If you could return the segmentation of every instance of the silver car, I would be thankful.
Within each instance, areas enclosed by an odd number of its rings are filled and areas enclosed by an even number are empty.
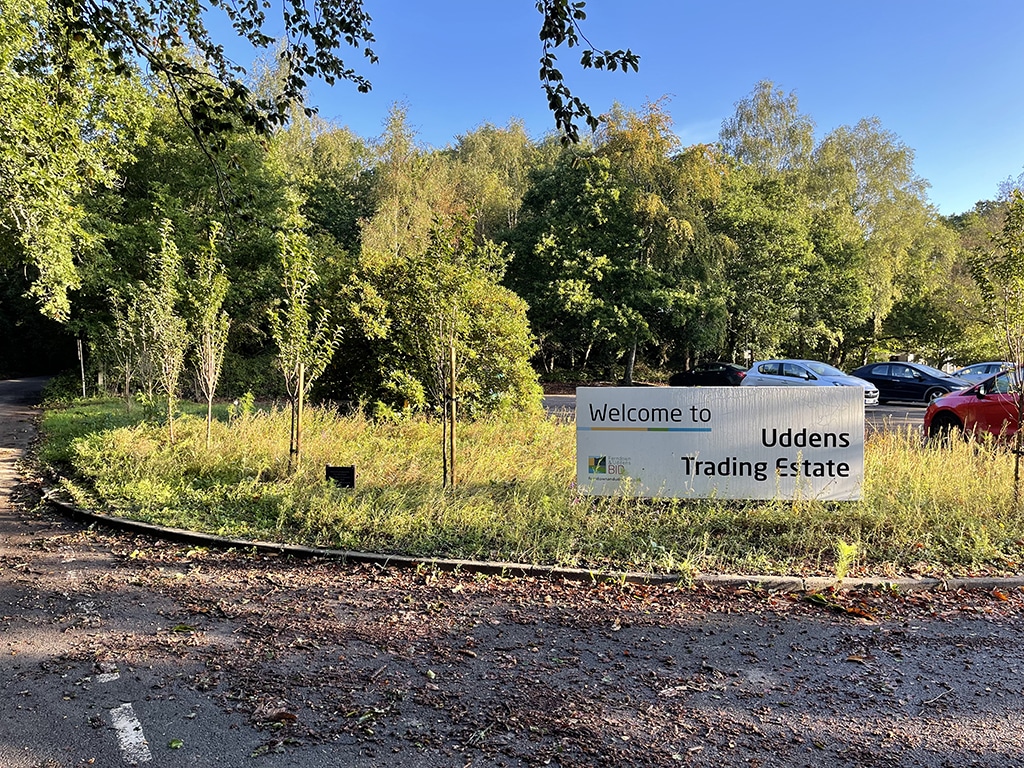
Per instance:
[[[1005,370],[1008,370],[1014,367],[1013,363],[1002,361],[991,361],[978,363],[962,368],[952,373],[952,376],[974,383],[979,383]]]
[[[877,405],[879,398],[878,389],[868,381],[847,374],[835,367],[819,361],[792,359],[757,361],[747,372],[741,382],[741,386],[858,386],[864,389],[865,405]]]

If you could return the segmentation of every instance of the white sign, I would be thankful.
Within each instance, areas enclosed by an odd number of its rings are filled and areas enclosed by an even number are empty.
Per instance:
[[[860,387],[809,387],[577,388],[577,485],[593,494],[653,497],[755,499],[785,499],[860,500],[864,469],[864,390]]]

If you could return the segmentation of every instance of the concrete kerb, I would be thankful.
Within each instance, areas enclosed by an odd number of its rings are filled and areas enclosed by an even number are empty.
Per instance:
[[[693,575],[600,571],[520,563],[417,557],[352,551],[231,538],[145,523],[127,518],[92,512],[60,499],[49,491],[42,500],[72,518],[125,531],[193,545],[218,549],[234,549],[308,559],[314,558],[336,560],[344,564],[374,564],[382,567],[427,568],[445,572],[475,573],[507,577],[559,578],[577,582],[614,583],[745,589],[778,593],[815,593],[827,591],[890,590],[898,592],[976,590],[986,591],[1024,589],[1024,576],[951,578],[848,578],[841,581],[825,577],[698,574]]]

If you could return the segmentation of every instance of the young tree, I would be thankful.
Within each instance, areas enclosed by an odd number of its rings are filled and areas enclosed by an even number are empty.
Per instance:
[[[145,338],[146,323],[140,315],[140,310],[137,294],[127,299],[120,291],[112,290],[110,294],[111,320],[108,326],[103,330],[100,347],[101,353],[110,363],[114,379],[124,398],[127,410],[131,410],[133,384],[141,374],[147,352]]]
[[[207,405],[206,446],[210,447],[212,420],[212,404],[220,376],[230,328],[230,318],[222,309],[229,287],[229,281],[217,256],[217,244],[221,229],[219,223],[214,223],[211,229],[207,247],[199,250],[196,255],[195,274],[190,293],[195,351],[194,361],[196,378]]]
[[[304,229],[306,223],[298,212],[298,200],[294,200],[291,214],[286,221],[284,230],[278,233],[284,299],[268,313],[272,335],[278,348],[278,364],[283,375],[291,409],[291,424],[289,462],[293,469],[301,459],[301,435],[303,402],[311,387],[328,366],[341,337],[341,328],[331,324],[328,311],[322,308],[315,318],[311,292],[318,278],[312,245]]]
[[[1014,477],[1013,498],[1015,510],[1020,508],[1022,494],[1021,483],[1021,456],[1024,449],[1024,393],[1021,384],[1024,373],[1024,193],[1018,187],[1009,194],[1001,230],[992,236],[993,248],[987,253],[978,255],[976,275],[984,295],[989,302],[1004,340],[1006,359],[1015,366],[1012,376],[1016,395],[1017,419],[1014,447]]]
[[[181,279],[181,258],[174,240],[173,225],[166,219],[161,226],[161,245],[159,251],[153,254],[151,262],[155,273],[153,286],[143,286],[143,300],[147,315],[147,325],[152,342],[153,356],[156,363],[159,386],[165,396],[169,441],[174,442],[174,409],[180,377],[183,370],[188,339],[186,322],[177,310],[180,296],[178,287]]]

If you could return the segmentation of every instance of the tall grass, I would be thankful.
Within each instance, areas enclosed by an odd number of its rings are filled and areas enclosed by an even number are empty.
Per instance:
[[[215,422],[210,450],[205,449],[205,421],[187,414],[179,420],[176,444],[168,445],[163,428],[144,424],[118,426],[115,405],[47,413],[42,457],[71,459],[77,473],[67,487],[82,501],[147,521],[225,535],[419,556],[494,559],[601,569],[642,569],[686,575],[695,571],[825,574],[864,574],[1015,572],[1024,552],[1024,516],[1011,508],[1012,457],[997,448],[966,443],[940,448],[923,445],[917,432],[873,435],[867,443],[864,497],[861,502],[681,500],[640,500],[628,497],[590,497],[575,488],[575,430],[573,424],[537,415],[514,421],[482,421],[459,426],[459,486],[442,488],[440,425],[423,420],[388,425],[314,408],[307,413],[302,466],[288,474],[288,414],[273,410]],[[325,480],[325,465],[356,465],[357,488],[341,489]]]

